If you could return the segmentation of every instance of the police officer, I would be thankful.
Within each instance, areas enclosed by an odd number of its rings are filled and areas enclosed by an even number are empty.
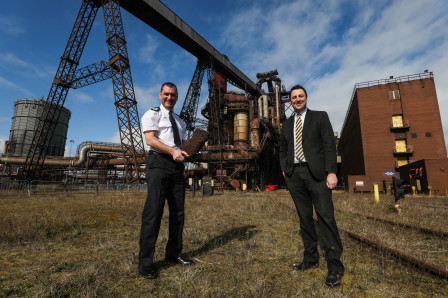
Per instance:
[[[165,201],[168,200],[169,214],[169,236],[165,256],[165,261],[183,265],[191,265],[195,262],[182,257],[182,237],[184,221],[184,212],[185,190],[183,173],[184,169],[183,163],[188,154],[180,149],[181,143],[185,135],[186,126],[183,120],[172,111],[178,99],[177,87],[173,83],[167,82],[162,85],[159,97],[161,101],[160,107],[152,108],[142,116],[142,128],[149,150],[146,163],[147,189],[147,199],[143,210],[140,240],[139,265],[138,269],[141,276],[152,279],[156,277],[156,269],[153,261],[156,242],[160,227]]]

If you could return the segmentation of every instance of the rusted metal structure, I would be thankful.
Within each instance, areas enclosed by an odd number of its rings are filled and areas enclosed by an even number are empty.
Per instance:
[[[112,77],[118,123],[122,148],[123,158],[127,161],[125,169],[127,182],[138,182],[145,176],[141,166],[136,162],[138,157],[144,154],[143,140],[141,135],[139,119],[133,87],[131,74],[119,4],[117,0],[83,0],[50,90],[45,107],[34,136],[32,145],[23,168],[22,178],[29,180],[38,178],[42,171],[50,142],[70,88],[78,88],[107,79]],[[109,55],[109,62],[101,61],[76,71],[95,18],[100,7],[102,7],[106,32],[106,39]]]
[[[385,192],[390,188],[392,176],[399,177],[398,171],[400,167],[422,159],[446,159],[447,155],[433,73],[428,71],[418,74],[356,84],[353,93],[344,123],[338,144],[338,153],[341,157],[341,170],[346,189],[350,191],[373,191],[373,185],[378,184],[380,190]],[[438,191],[445,193],[446,185]]]
[[[282,180],[277,159],[280,127],[281,120],[285,118],[285,91],[282,87],[276,71],[257,75],[258,82],[254,83],[222,54],[218,51],[160,1],[156,0],[83,0],[46,102],[48,106],[57,106],[59,109],[45,109],[41,118],[33,140],[33,145],[24,163],[22,176],[29,180],[37,178],[45,166],[50,166],[51,162],[45,162],[48,142],[54,132],[54,124],[59,116],[70,88],[79,88],[112,78],[123,157],[118,163],[122,165],[126,182],[140,182],[144,176],[144,150],[125,39],[120,10],[120,6],[155,29],[198,58],[198,62],[180,115],[187,123],[187,136],[190,137],[196,127],[208,128],[209,132],[208,145],[191,161],[196,162],[204,162],[208,164],[208,175],[218,180],[221,188],[231,185],[234,189],[264,187],[265,184],[281,184]],[[103,9],[109,55],[108,60],[95,63],[78,69],[79,62],[99,7]],[[210,95],[202,112],[203,118],[197,113],[202,81],[206,71]],[[99,164],[116,163],[117,155],[97,157]],[[228,82],[242,91],[227,93]],[[261,87],[265,82],[268,86],[268,92],[263,91]]]
[[[227,78],[222,74],[215,72],[212,63],[207,72],[209,91],[209,98],[201,113],[208,121],[209,138],[205,147],[190,160],[208,164],[207,172],[216,182],[218,188],[249,189],[259,189],[268,184],[283,184],[278,159],[279,136],[281,121],[285,119],[285,102],[284,97],[285,91],[281,89],[281,81],[277,76],[277,71],[270,72],[257,75],[258,79],[257,85],[260,90],[263,84],[267,82],[269,93],[261,93],[257,96],[243,92],[227,91]]]

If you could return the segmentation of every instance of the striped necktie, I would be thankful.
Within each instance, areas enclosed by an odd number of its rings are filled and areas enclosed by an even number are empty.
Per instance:
[[[303,131],[302,125],[302,121],[300,115],[297,115],[295,125],[295,155],[299,161],[303,160],[304,158],[304,154],[302,144],[302,129]]]

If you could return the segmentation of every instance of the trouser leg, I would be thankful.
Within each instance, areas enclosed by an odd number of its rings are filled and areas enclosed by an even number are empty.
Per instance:
[[[334,216],[334,206],[332,200],[331,191],[326,186],[326,181],[318,182],[313,193],[313,202],[319,222],[319,226],[321,231],[322,239],[325,249],[325,255],[327,262],[328,271],[335,271],[339,272],[344,271],[344,267],[340,259],[341,259],[343,248],[336,222]]]
[[[307,188],[306,180],[304,178],[304,171],[308,171],[308,169],[304,167],[295,167],[293,174],[289,177],[285,177],[289,191],[292,197],[300,219],[300,230],[304,248],[304,261],[313,263],[318,262],[319,257],[317,248],[318,240],[313,218],[313,211],[312,200]]]
[[[172,186],[168,192],[167,196],[169,209],[169,236],[166,248],[166,259],[181,257],[183,241],[182,238],[184,222],[184,214],[185,192],[185,186],[184,182],[183,171],[178,170],[172,180]]]
[[[139,264],[146,266],[151,265],[153,261],[156,243],[160,228],[161,220],[163,212],[166,194],[163,185],[163,171],[158,169],[151,169],[147,171],[147,197],[142,215],[142,219],[140,241]]]

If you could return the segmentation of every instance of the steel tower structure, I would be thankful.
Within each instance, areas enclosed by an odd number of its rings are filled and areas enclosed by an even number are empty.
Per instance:
[[[42,170],[45,158],[63,106],[70,88],[80,88],[112,77],[115,103],[121,142],[123,150],[123,156],[128,163],[125,170],[127,182],[138,182],[144,176],[144,172],[138,163],[137,158],[144,153],[143,141],[141,133],[139,120],[126,44],[120,9],[118,0],[83,0],[56,73],[33,139],[32,144],[22,171],[22,178],[29,180],[38,178]],[[101,61],[77,70],[78,65],[98,10],[102,5],[106,34],[106,39],[109,55],[109,62]]]

